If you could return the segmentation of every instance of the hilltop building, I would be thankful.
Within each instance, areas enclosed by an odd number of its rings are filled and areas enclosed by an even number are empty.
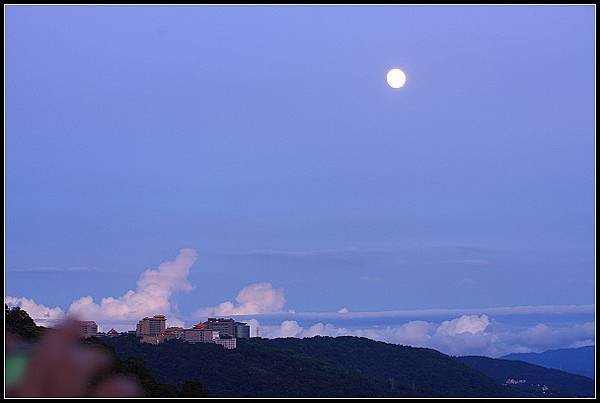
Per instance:
[[[156,336],[163,335],[166,329],[166,317],[163,315],[156,315],[151,318],[150,317],[146,317],[139,321],[136,327],[136,337],[152,336]]]
[[[98,332],[98,328],[97,324],[93,321],[79,321],[79,336],[83,338],[93,337],[97,336]]]
[[[234,327],[234,335],[232,335],[236,338],[250,338],[250,326],[245,323],[239,322],[235,322]]]
[[[218,331],[220,336],[234,336],[234,325],[235,321],[233,319],[215,318],[208,318],[208,320],[203,323],[204,327],[207,329]]]
[[[194,326],[193,328],[184,330],[183,341],[190,343],[197,343],[199,342],[204,343],[208,342],[209,343],[219,339],[219,332],[215,330],[206,329],[198,326]]]
[[[142,343],[147,343],[156,345],[168,340],[181,340],[188,343],[215,343],[227,349],[235,349],[237,346],[237,338],[249,338],[249,326],[245,323],[237,322],[232,319],[216,318],[209,318],[206,322],[195,324],[192,328],[186,329],[179,327],[172,327],[166,328],[166,317],[163,315],[156,315],[152,317],[146,317],[138,322],[135,333]],[[118,334],[113,328],[107,335],[108,337]]]
[[[165,340],[180,339],[182,338],[184,333],[184,329],[181,327],[170,327],[166,329],[164,333],[165,337]]]
[[[236,338],[226,338],[224,339],[218,339],[214,341],[214,343],[223,346],[223,348],[228,349],[236,349]]]
[[[216,318],[209,318],[204,324],[205,328],[218,331],[220,336],[226,336],[240,338],[250,338],[250,327],[246,323],[238,322],[232,319]]]

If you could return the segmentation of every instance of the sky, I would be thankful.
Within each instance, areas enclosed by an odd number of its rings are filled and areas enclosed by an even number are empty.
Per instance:
[[[47,319],[71,312],[112,324],[153,313],[167,313],[174,323],[190,324],[206,314],[241,315],[261,323],[264,336],[357,333],[391,328],[380,338],[395,342],[417,340],[449,352],[475,351],[490,354],[592,343],[595,337],[595,8],[585,6],[7,6],[5,24],[5,300],[26,303]],[[384,78],[391,67],[405,70],[408,82],[400,89],[389,88]],[[531,307],[527,314],[499,315],[495,308]],[[511,335],[503,346],[487,344],[500,330]],[[346,318],[351,312],[371,312],[376,319]],[[537,331],[550,333],[548,345],[530,344],[540,338]],[[428,309],[454,310],[432,318]],[[388,313],[398,311],[421,312],[410,317]],[[333,313],[324,323],[316,313]],[[485,340],[470,340],[483,334],[493,334]]]

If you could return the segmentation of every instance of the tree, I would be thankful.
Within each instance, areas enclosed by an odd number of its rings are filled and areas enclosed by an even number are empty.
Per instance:
[[[6,331],[11,332],[29,341],[37,340],[41,334],[41,327],[38,327],[28,314],[28,313],[17,306],[10,308],[5,303],[5,315]]]

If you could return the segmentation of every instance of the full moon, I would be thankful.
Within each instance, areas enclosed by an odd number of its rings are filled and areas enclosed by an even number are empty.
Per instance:
[[[406,82],[406,75],[402,70],[395,68],[396,69],[391,69],[387,74],[387,82],[390,87],[396,89],[403,87]]]

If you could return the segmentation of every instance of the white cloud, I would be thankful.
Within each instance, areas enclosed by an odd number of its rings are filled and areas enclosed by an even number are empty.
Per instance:
[[[202,317],[214,315],[244,315],[281,312],[285,303],[284,291],[282,288],[276,289],[269,283],[256,283],[244,287],[238,294],[236,298],[237,304],[230,301],[224,302],[214,307],[204,308],[197,311],[194,315],[196,317]]]
[[[420,321],[412,321],[395,328],[389,328],[387,337],[385,334],[379,339],[383,341],[390,340],[394,340],[397,344],[412,345],[426,345],[432,337],[430,335],[436,328],[435,324],[428,322],[418,320]]]
[[[345,307],[341,308],[339,311],[338,309],[338,313],[345,314],[346,314],[350,311]]]
[[[51,308],[35,303],[34,299],[30,299],[23,297],[15,297],[7,296],[5,298],[5,302],[9,307],[18,306],[23,310],[25,310],[38,326],[49,326],[53,324],[57,321],[65,317],[65,313],[60,307]]]
[[[145,316],[162,313],[168,316],[172,313],[172,307],[170,299],[173,293],[179,291],[190,291],[192,287],[187,280],[190,269],[197,257],[196,251],[192,249],[181,249],[175,260],[165,262],[159,265],[157,269],[150,269],[143,272],[137,282],[137,287],[135,291],[131,290],[119,297],[104,297],[97,304],[90,295],[80,298],[71,304],[67,313],[82,320],[95,320],[101,328],[109,328],[114,327],[119,330],[131,329],[135,322]],[[64,317],[65,313],[59,308],[50,308],[36,304],[31,300],[24,298],[7,297],[5,301],[17,305],[26,310],[38,325]],[[180,319],[170,318],[169,324],[183,323]]]
[[[252,319],[244,321],[249,325],[250,329],[250,337],[258,337],[259,335],[260,329],[259,331],[260,323],[255,319]]]
[[[329,336],[334,337],[346,335],[350,333],[350,331],[344,328],[339,328],[331,324],[318,323],[313,325],[307,329],[302,331],[301,337],[313,337],[318,335],[323,336]]]
[[[174,261],[170,261],[160,264],[157,270],[149,269],[142,273],[138,279],[136,291],[130,290],[121,296],[116,298],[110,297],[102,298],[99,304],[94,302],[91,296],[83,297],[73,302],[68,309],[69,313],[86,320],[121,319],[138,319],[148,315],[161,313],[166,314],[171,312],[170,296],[177,291],[190,291],[192,288],[187,279],[191,267],[196,260],[197,254],[193,249],[182,249]]]
[[[299,325],[297,321],[287,320],[282,322],[279,326],[265,326],[261,327],[260,336],[266,338],[277,338],[298,337],[296,338],[312,337],[317,335],[326,336],[332,336],[334,337],[348,334],[348,330],[343,328],[338,328],[331,324],[318,323],[313,325],[306,329]],[[256,326],[260,325],[255,321]]]
[[[185,327],[185,322],[182,320],[178,318],[174,317],[168,317],[166,322],[166,326],[169,327]]]
[[[303,330],[301,326],[295,321],[284,321],[280,326],[273,336],[274,337],[295,337],[299,335]]]
[[[448,321],[444,321],[437,329],[436,333],[445,336],[454,336],[458,334],[467,333],[475,334],[484,332],[490,323],[488,316],[484,314],[480,316],[474,315],[464,315],[458,318]]]
[[[540,352],[551,349],[566,347],[575,347],[585,345],[594,344],[595,336],[595,325],[593,321],[582,323],[567,327],[551,327],[545,324],[540,323],[519,333],[509,333],[507,332],[500,334],[500,341],[505,344],[521,346],[529,349],[529,351]]]

